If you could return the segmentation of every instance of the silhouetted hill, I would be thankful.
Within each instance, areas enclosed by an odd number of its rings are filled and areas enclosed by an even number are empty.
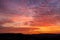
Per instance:
[[[19,40],[17,39],[24,40],[37,40],[44,39],[48,39],[55,38],[53,39],[60,38],[60,34],[34,34],[28,35],[30,34],[25,34],[17,33],[19,34],[11,33],[1,33],[0,35],[0,39],[10,39]]]

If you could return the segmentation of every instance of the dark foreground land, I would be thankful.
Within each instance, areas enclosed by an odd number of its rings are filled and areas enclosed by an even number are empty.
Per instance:
[[[18,33],[20,34],[8,33],[1,33],[0,36],[0,40],[4,40],[2,39],[6,40],[10,40],[8,39],[13,40],[11,39],[16,40],[36,40],[45,39],[49,39],[53,38],[56,39],[60,38],[60,34],[31,34],[33,35],[26,34],[22,34]]]

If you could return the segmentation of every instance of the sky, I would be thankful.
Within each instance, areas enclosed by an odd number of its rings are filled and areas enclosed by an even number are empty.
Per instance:
[[[46,33],[60,33],[60,0],[0,0],[0,33],[21,33],[25,34],[23,33],[28,34],[33,34]],[[28,31],[27,32],[27,30],[28,30]]]

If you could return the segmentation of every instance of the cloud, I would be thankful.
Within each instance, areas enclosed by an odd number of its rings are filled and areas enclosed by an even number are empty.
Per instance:
[[[10,19],[10,17],[15,17],[16,14],[18,16],[19,15],[20,16],[24,15],[24,16],[29,16],[33,18],[33,20],[35,19],[35,21],[32,22],[35,22],[33,24],[35,24],[37,22],[37,24],[36,25],[44,25],[45,24],[46,25],[47,22],[47,26],[49,24],[50,25],[50,24],[54,24],[56,20],[57,22],[58,18],[55,18],[54,15],[59,15],[60,12],[59,11],[60,9],[56,7],[53,6],[51,7],[52,4],[55,4],[56,3],[56,4],[59,4],[58,1],[51,0],[50,2],[46,0],[46,1],[43,0],[42,1],[41,0],[39,1],[39,0],[34,0],[32,1],[32,0],[29,0],[27,1],[27,0],[23,0],[23,1],[21,0],[19,1],[19,0],[16,1],[16,0],[6,0],[6,1],[3,1],[1,0],[1,2],[2,4],[0,4],[1,6],[4,6],[4,8],[2,7],[3,8],[3,10],[2,9],[0,14],[6,15],[3,17],[3,19],[6,19],[9,16],[10,16],[8,19]],[[31,7],[29,7],[27,4],[28,4],[28,2],[31,2],[29,3]],[[45,5],[44,7],[42,6],[43,4],[42,3],[46,3],[46,5],[44,4]],[[41,2],[41,5],[39,5],[39,3],[36,2]],[[37,4],[40,6],[37,6]],[[54,21],[54,19],[57,19]],[[48,3],[46,3],[47,1]],[[37,22],[38,20],[39,22]],[[54,5],[57,6],[57,5]],[[0,18],[1,19],[2,17]],[[47,4],[49,4],[47,5]],[[52,2],[53,2],[53,3]],[[51,3],[52,3],[52,4]],[[26,4],[26,5],[25,5]],[[51,4],[51,5],[50,4]],[[49,5],[49,6],[48,6]],[[36,7],[37,6],[37,7]],[[53,8],[54,7],[54,8]],[[7,16],[6,16],[7,15]],[[45,21],[44,20],[45,20]],[[51,22],[50,22],[51,21]]]
[[[60,19],[60,11],[58,10],[60,10],[59,6],[60,8],[59,4],[60,6],[60,1],[58,0],[48,0],[50,1],[46,0],[0,0],[0,26],[4,27],[8,27],[6,28],[11,27],[12,27],[12,26],[16,28],[16,26],[20,26],[19,27],[23,25],[24,26],[26,27],[28,23],[29,25],[27,26],[32,26],[32,27],[37,26],[35,27],[46,26],[52,26],[59,25]],[[23,23],[22,24],[22,25],[19,24]],[[19,23],[18,24],[18,22],[19,22]],[[3,26],[4,25],[6,26]],[[4,31],[4,28],[3,29]],[[29,28],[30,28],[30,27],[29,27]]]

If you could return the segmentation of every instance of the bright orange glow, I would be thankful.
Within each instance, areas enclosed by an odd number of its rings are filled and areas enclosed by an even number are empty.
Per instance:
[[[60,26],[59,25],[51,26],[31,26],[29,22],[30,21],[34,21],[33,18],[33,17],[21,16],[14,16],[16,17],[12,17],[11,20],[14,22],[10,23],[6,23],[2,25],[5,27],[9,27],[16,28],[23,28],[23,29],[27,28],[29,30],[25,31],[27,30],[19,31],[18,31],[14,29],[9,32],[17,33],[30,34],[36,34],[47,33],[51,33],[56,34],[60,33]],[[28,24],[25,24],[26,23]]]
[[[60,33],[60,27],[56,26],[50,26],[46,27],[38,27],[39,29],[35,31],[39,31],[41,33],[58,33],[56,34]]]

